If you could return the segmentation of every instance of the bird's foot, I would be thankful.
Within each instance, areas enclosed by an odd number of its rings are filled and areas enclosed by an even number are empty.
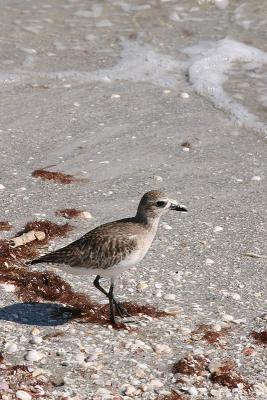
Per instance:
[[[113,300],[116,310],[117,314],[122,318],[127,317],[132,317],[122,305],[122,304],[118,302],[115,300]]]

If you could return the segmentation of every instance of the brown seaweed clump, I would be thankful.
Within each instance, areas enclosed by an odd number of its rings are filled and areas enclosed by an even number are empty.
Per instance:
[[[226,362],[219,367],[218,367],[216,371],[212,372],[210,378],[213,383],[216,383],[227,387],[232,390],[232,389],[237,388],[239,384],[243,384],[242,385],[245,391],[250,392],[253,390],[253,385],[246,381],[235,369],[235,362],[231,360],[227,360]]]
[[[262,345],[260,344],[266,345],[267,343],[267,332],[266,330],[264,331],[259,331],[261,332],[253,331],[252,330],[251,335],[257,344]]]
[[[30,260],[34,258],[38,255],[40,247],[46,244],[51,240],[57,237],[62,237],[66,236],[68,232],[72,231],[72,227],[67,223],[62,225],[51,222],[51,221],[46,220],[44,221],[34,221],[27,223],[23,231],[19,232],[18,235],[32,231],[41,231],[45,233],[45,239],[38,241],[39,240],[34,240],[25,244],[21,246],[15,247],[12,245],[12,241],[6,240],[0,240],[0,264],[13,265],[17,264],[20,261]]]
[[[17,247],[15,248],[12,246],[8,240],[0,240],[0,267],[1,269],[1,265],[17,264],[19,261],[32,259],[38,255],[38,251],[35,242],[32,242],[26,245]]]
[[[40,178],[42,180],[47,180],[52,181],[63,184],[72,184],[70,183],[85,181],[85,179],[81,178],[77,178],[72,175],[68,174],[65,174],[61,172],[55,172],[49,171],[42,169],[38,169],[32,172],[32,176],[36,178]]]
[[[12,228],[11,224],[8,223],[10,222],[4,221],[0,221],[0,231],[8,231]]]
[[[221,345],[221,339],[229,332],[230,328],[228,327],[223,328],[219,331],[214,331],[212,325],[206,324],[200,324],[192,333],[192,338],[194,338],[194,336],[200,336],[201,339],[206,341],[207,343],[215,345]]]
[[[62,308],[60,313],[70,313],[70,319],[79,319],[83,321],[105,325],[109,324],[109,308],[108,304],[99,304],[91,300],[87,295],[73,291],[69,284],[53,272],[46,272],[30,271],[25,268],[18,268],[14,267],[6,268],[0,267],[0,282],[12,284],[16,286],[16,294],[23,302],[36,302],[47,301],[56,302],[67,305],[69,308]],[[124,307],[133,315],[145,314],[156,318],[164,316],[165,313],[157,310],[151,306],[144,306],[131,303],[123,303]],[[125,327],[124,324],[119,325],[115,328]]]
[[[204,373],[207,369],[209,363],[209,359],[205,356],[201,355],[190,354],[185,357],[181,359],[173,365],[172,370],[173,374],[179,373],[187,375],[197,375],[199,376],[204,374]]]

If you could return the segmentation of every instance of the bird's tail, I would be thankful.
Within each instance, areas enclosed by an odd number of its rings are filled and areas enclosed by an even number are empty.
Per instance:
[[[65,252],[61,251],[63,249],[59,249],[59,250],[45,255],[31,261],[26,264],[31,265],[42,263],[64,263],[65,259]]]

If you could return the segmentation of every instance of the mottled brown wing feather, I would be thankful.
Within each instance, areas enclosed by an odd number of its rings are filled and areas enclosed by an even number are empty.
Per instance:
[[[105,225],[89,232],[79,239],[60,249],[50,253],[32,261],[32,264],[43,263],[62,263],[72,267],[99,268],[105,269],[113,266],[117,264],[133,251],[137,246],[137,241],[135,237],[126,234],[120,231],[117,226],[112,229],[109,226],[108,233]]]

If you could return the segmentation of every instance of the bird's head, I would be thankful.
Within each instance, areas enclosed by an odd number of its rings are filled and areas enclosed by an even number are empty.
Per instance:
[[[164,192],[152,190],[144,194],[140,201],[138,208],[137,215],[144,215],[150,218],[159,218],[168,211],[171,210],[183,212],[188,212],[185,206],[181,205],[175,200],[169,198]]]

